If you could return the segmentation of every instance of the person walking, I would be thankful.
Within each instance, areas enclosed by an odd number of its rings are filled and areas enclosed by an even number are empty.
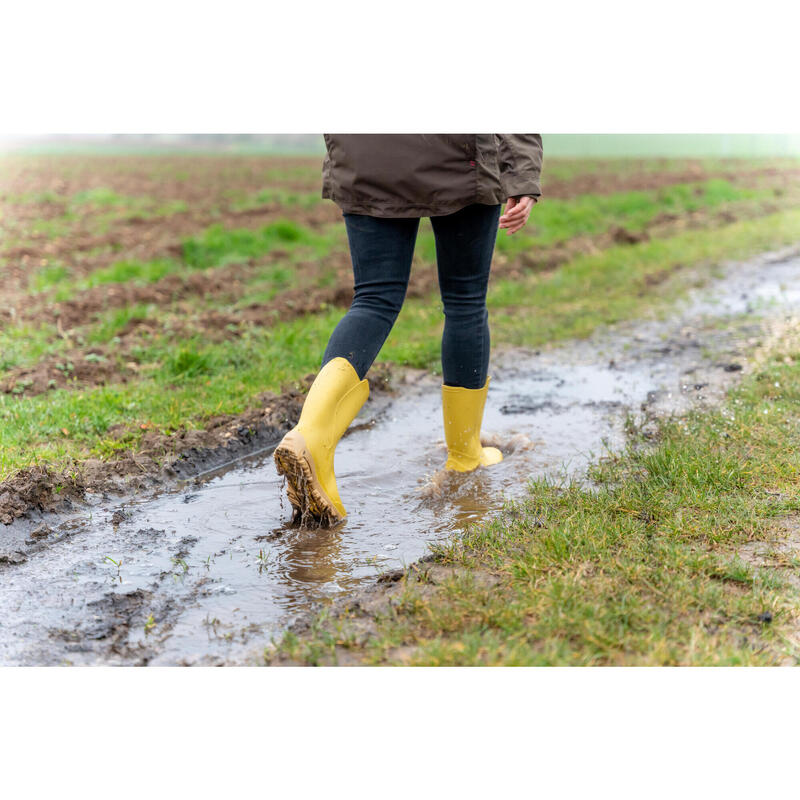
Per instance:
[[[296,520],[314,520],[322,526],[336,525],[347,517],[334,477],[335,446],[370,395],[365,376],[390,332],[405,300],[420,217],[430,217],[435,239],[438,277],[445,318],[442,342],[442,401],[447,457],[445,469],[465,472],[500,462],[503,454],[495,448],[481,446],[480,431],[489,384],[488,372],[490,339],[486,301],[491,261],[499,227],[512,235],[522,228],[541,193],[542,142],[539,134],[326,134],[322,197],[333,200],[343,211],[354,274],[354,296],[351,307],[333,331],[322,359],[322,366],[307,395],[298,424],[282,440],[273,454],[278,472],[287,478],[287,492]]]

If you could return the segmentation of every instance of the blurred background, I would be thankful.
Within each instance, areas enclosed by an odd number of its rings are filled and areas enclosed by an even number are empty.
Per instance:
[[[545,134],[546,155],[568,157],[668,157],[672,156],[705,157],[759,157],[800,155],[800,134],[597,134]],[[85,149],[166,151],[188,149],[196,151],[208,150],[245,153],[264,153],[310,155],[324,153],[324,143],[320,134],[162,134],[144,135],[111,134],[107,135],[45,135],[0,139],[0,150],[38,152]]]

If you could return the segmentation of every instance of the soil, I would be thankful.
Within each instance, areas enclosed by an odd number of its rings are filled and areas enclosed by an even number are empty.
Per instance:
[[[82,499],[86,491],[86,483],[80,472],[68,470],[54,470],[46,466],[37,465],[21,471],[13,477],[0,483],[0,523],[9,524],[15,519],[22,516],[32,508],[44,511],[69,508],[73,500]]]
[[[648,170],[612,173],[585,173],[569,179],[559,180],[547,180],[546,168],[543,173],[542,197],[551,197],[561,199],[568,199],[584,194],[610,194],[620,192],[645,191],[653,191],[676,184],[706,181],[713,178],[725,180],[738,185],[752,185],[753,181],[768,180],[775,180],[782,186],[790,186],[797,182],[800,172],[797,168],[771,167],[754,170],[744,170],[734,163],[716,170],[708,170],[701,163],[688,161],[688,169],[659,172]]]
[[[179,253],[181,241],[213,224],[254,229],[290,214],[295,221],[315,229],[342,219],[340,210],[330,201],[299,210],[271,202],[240,210],[235,207],[242,198],[252,197],[268,185],[292,192],[319,193],[319,159],[286,159],[247,157],[217,158],[197,156],[87,158],[50,156],[6,159],[0,178],[0,206],[8,245],[0,250],[5,266],[0,273],[0,322],[45,317],[53,311],[48,302],[26,293],[31,272],[47,263],[64,263],[76,278],[112,264],[123,252],[128,259],[150,260]],[[548,180],[545,173],[544,197],[569,198],[588,192],[604,194],[621,191],[652,190],[678,183],[720,177],[745,186],[768,183],[780,193],[797,184],[798,170],[784,167],[742,168],[737,161],[710,171],[699,162],[689,162],[684,170],[657,172],[642,167],[612,174],[600,172],[580,175],[567,180]],[[34,221],[59,219],[68,207],[68,200],[80,192],[107,188],[124,198],[158,198],[159,203],[181,201],[187,210],[148,216],[143,212],[89,205],[71,210],[79,216],[69,223],[62,235],[30,231]],[[69,326],[85,302],[87,309],[120,307],[125,298],[99,301],[110,289],[103,289],[64,306],[64,326]],[[306,178],[270,178],[273,170],[304,171]],[[17,198],[38,196],[50,199],[20,203]]]
[[[54,389],[69,386],[93,386],[126,382],[131,374],[135,373],[138,364],[131,357],[105,347],[91,347],[85,350],[72,350],[57,356],[49,356],[32,366],[10,370],[0,381],[0,393],[11,394],[18,396],[32,396],[42,394]]]

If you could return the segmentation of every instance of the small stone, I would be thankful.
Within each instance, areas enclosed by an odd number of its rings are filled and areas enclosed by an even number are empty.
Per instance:
[[[24,563],[27,561],[27,557],[24,553],[17,551],[0,551],[0,564],[5,564],[16,565]]]
[[[117,509],[113,514],[111,518],[111,524],[114,526],[118,526],[123,522],[130,518],[130,514],[123,510]]]
[[[32,530],[30,534],[31,538],[36,539],[43,538],[53,533],[53,529],[45,523],[41,523],[41,524]]]

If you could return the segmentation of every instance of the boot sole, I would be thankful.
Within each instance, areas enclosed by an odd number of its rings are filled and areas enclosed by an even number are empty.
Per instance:
[[[286,435],[274,452],[274,459],[278,473],[287,478],[287,493],[294,512],[294,521],[304,525],[313,519],[322,527],[332,527],[346,518],[340,514],[328,497],[317,478],[313,458],[307,447],[302,434],[293,431]]]

